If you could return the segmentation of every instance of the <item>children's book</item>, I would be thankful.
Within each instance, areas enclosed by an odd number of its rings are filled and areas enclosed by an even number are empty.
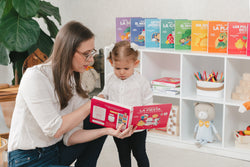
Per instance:
[[[153,84],[152,86],[153,92],[154,90],[159,91],[180,91],[180,87],[172,87],[160,85],[157,85]]]
[[[246,54],[247,40],[247,23],[233,22],[229,22],[228,27],[228,54]]]
[[[156,128],[156,130],[160,130],[166,132],[168,135],[179,136],[179,106],[177,106],[173,105],[172,108],[172,109],[169,116],[169,120],[167,126],[168,127],[160,128]]]
[[[207,38],[208,32],[208,21],[192,21],[192,32],[191,50],[194,51],[207,51],[207,47],[208,37]]]
[[[174,46],[176,50],[191,50],[191,29],[192,23],[191,25],[191,20],[185,20],[187,19],[182,20],[182,19],[180,20],[175,20],[175,46]]]
[[[116,42],[122,41],[125,40],[130,41],[130,34],[131,22],[131,18],[129,17],[117,17],[116,20]]]
[[[228,34],[228,22],[216,21],[209,21],[209,25],[208,42],[208,52],[211,53],[227,53]]]
[[[138,45],[139,46],[144,46],[145,44],[145,19],[143,18],[131,18],[131,42],[132,42]]]
[[[250,56],[250,23],[248,23],[248,27],[247,30],[248,34],[247,41],[247,56]]]
[[[161,48],[174,48],[174,44],[175,28],[175,20],[173,19],[161,19],[161,29],[160,33],[161,35],[160,39],[161,43]]]
[[[124,129],[128,127],[130,125],[137,126],[136,130],[137,129],[150,129],[155,128],[166,127],[168,120],[169,114],[171,110],[172,104],[159,104],[140,106],[136,106],[132,107],[124,105],[101,98],[94,96],[91,100],[90,118],[90,122],[101,125],[103,126],[112,128],[117,129],[118,125],[123,123],[125,125]]]
[[[151,84],[154,85],[159,85],[171,87],[179,87],[180,85],[180,78],[166,77],[161,77],[163,78],[156,79],[151,81]]]
[[[160,44],[160,19],[154,18],[146,18],[145,21],[145,47],[148,48],[159,48]]]

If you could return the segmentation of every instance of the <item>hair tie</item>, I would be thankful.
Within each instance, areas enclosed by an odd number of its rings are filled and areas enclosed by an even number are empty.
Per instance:
[[[136,43],[131,43],[130,46],[134,51],[137,51],[138,49],[138,45],[134,44]]]

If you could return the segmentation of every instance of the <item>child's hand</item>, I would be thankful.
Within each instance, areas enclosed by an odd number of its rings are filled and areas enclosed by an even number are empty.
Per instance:
[[[110,132],[109,131],[109,135],[111,135],[121,139],[131,136],[134,132],[136,128],[137,127],[134,127],[131,125],[126,129],[122,131],[123,126],[125,126],[124,124],[120,124],[118,128],[116,130],[112,128],[108,128]]]
[[[120,125],[119,126],[117,130],[119,130],[121,132],[117,137],[121,139],[123,139],[127,137],[130,137],[134,132],[136,128],[137,127],[134,127],[131,125],[126,129],[122,131],[121,131],[123,127],[124,126],[126,125],[122,124]]]
[[[104,98],[105,99],[104,95],[102,94],[100,94],[96,97]]]

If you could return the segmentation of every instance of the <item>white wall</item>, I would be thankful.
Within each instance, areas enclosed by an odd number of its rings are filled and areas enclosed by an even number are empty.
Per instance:
[[[235,21],[250,22],[249,9],[249,0],[50,0],[51,3],[59,7],[62,19],[62,25],[71,20],[76,20],[81,22],[91,29],[96,35],[96,48],[99,49],[115,41],[115,18],[124,16],[143,17],[149,17],[168,18],[179,19],[183,18],[193,20],[197,19],[210,20]]]
[[[197,19],[210,20],[235,21],[250,22],[249,9],[249,0],[50,0],[48,1],[59,8],[62,20],[62,25],[71,20],[76,20],[81,22],[92,30],[96,36],[96,48],[98,49],[110,44],[110,43],[115,42],[115,18],[124,16],[143,17],[151,17],[166,18],[179,19],[183,18],[193,20]],[[1,78],[6,78],[6,74],[0,72]],[[45,28],[45,25],[41,26]]]

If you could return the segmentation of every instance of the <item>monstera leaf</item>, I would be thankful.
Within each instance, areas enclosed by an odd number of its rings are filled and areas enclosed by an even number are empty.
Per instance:
[[[14,10],[13,10],[6,15],[4,15],[0,21],[1,22],[0,27],[0,39],[5,46],[11,51],[15,51],[22,52],[26,50],[30,47],[36,43],[39,36],[40,31],[40,27],[38,23],[34,20],[32,19],[28,19],[20,17]]]
[[[25,18],[30,17],[31,17],[35,16],[39,8],[39,6],[40,0],[12,0],[12,4],[15,9],[19,14],[21,16]]]
[[[59,12],[59,8],[55,7],[50,3],[43,0],[0,0],[0,60],[0,64],[5,65],[9,64],[9,60],[13,63],[13,67],[20,77],[14,80],[21,80],[21,73],[20,73],[24,59],[38,49],[44,53],[48,56],[50,55],[53,44],[52,38],[55,38],[58,31],[56,24],[51,19],[52,16],[61,26],[61,18]],[[48,35],[43,31],[41,29],[37,21],[35,21],[40,18],[43,18],[47,26],[47,30],[49,31],[50,35]],[[9,51],[7,55],[7,51]]]
[[[37,43],[35,45],[31,46],[32,47],[28,49],[28,53],[30,54],[32,53],[38,48],[49,57],[50,54],[53,46],[53,41],[46,33],[41,30],[40,29],[40,33]]]
[[[0,56],[1,54],[0,59],[0,63],[1,61],[3,65],[8,65],[9,61],[8,55],[7,54],[6,49],[0,42]]]

